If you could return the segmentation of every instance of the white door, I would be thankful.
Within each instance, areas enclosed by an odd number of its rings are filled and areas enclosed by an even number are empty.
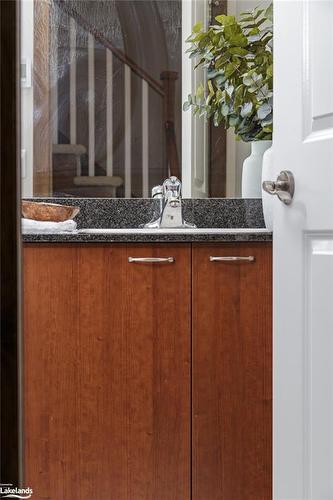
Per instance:
[[[274,453],[274,500],[313,500],[333,499],[333,0],[309,0],[289,1],[277,0],[274,4],[274,53],[275,75],[274,100],[274,167],[277,173],[285,169],[293,171],[295,179],[295,195],[291,206],[285,206],[276,197],[274,211]]]

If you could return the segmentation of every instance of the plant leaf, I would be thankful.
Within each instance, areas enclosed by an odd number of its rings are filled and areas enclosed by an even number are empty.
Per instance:
[[[191,103],[189,101],[185,101],[183,105],[183,111],[188,111],[191,107]]]
[[[225,87],[226,93],[230,96],[228,97],[232,97],[232,95],[234,91],[234,86],[232,85],[227,86]]]
[[[226,117],[229,113],[229,106],[227,104],[223,104],[221,108],[221,112],[224,117]]]
[[[209,91],[209,94],[212,96],[216,95],[215,94],[215,93],[211,80],[208,80],[207,83]]]
[[[204,97],[204,88],[202,84],[200,84],[197,89],[196,93],[196,97],[200,99]]]
[[[273,64],[272,64],[268,66],[266,73],[268,77],[272,77],[273,75]]]
[[[203,27],[203,23],[201,22],[197,22],[193,27],[192,29],[193,33],[199,33]]]
[[[251,114],[253,107],[253,106],[252,102],[248,102],[244,104],[243,105],[241,108],[241,113],[240,113],[243,118],[249,116]]]
[[[235,16],[221,15],[219,15],[215,17],[215,18],[217,22],[224,26],[228,26],[236,24],[236,20]]]
[[[266,10],[265,12],[265,16],[269,21],[273,22],[273,3],[270,3],[270,4]]]
[[[241,56],[244,56],[248,55],[248,51],[244,48],[243,47],[239,47],[235,46],[237,47],[230,47],[229,50],[230,54]]]
[[[264,103],[258,108],[257,113],[257,118],[258,116],[259,120],[263,120],[265,118],[270,114],[272,110],[271,106],[267,103]]]

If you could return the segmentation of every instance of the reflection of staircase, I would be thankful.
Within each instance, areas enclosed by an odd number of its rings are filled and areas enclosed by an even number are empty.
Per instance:
[[[138,157],[141,162],[141,196],[148,197],[150,192],[149,169],[150,126],[149,119],[150,113],[149,109],[150,91],[161,100],[161,108],[163,112],[165,154],[166,158],[164,171],[161,175],[161,179],[168,174],[180,176],[174,124],[174,104],[175,82],[178,77],[178,73],[165,71],[161,75],[161,82],[157,81],[125,54],[117,48],[91,25],[88,19],[82,17],[73,7],[73,3],[62,0],[57,0],[56,4],[69,16],[69,39],[70,43],[69,56],[69,138],[70,144],[53,144],[53,151],[54,159],[62,155],[73,156],[75,160],[76,174],[73,179],[73,184],[77,187],[98,189],[102,186],[104,191],[109,187],[109,196],[116,196],[116,190],[123,185],[123,193],[125,197],[132,197],[132,187],[133,167],[137,169],[138,158],[133,164],[132,139],[132,96],[133,74],[138,79],[141,85],[140,97],[142,110],[140,127],[141,133],[141,153]],[[95,69],[95,55],[96,43],[105,50],[106,100],[105,136],[106,168],[102,175],[96,172],[97,165],[95,151],[96,132],[95,119],[96,110],[95,105],[96,80]],[[87,146],[77,143],[77,64],[77,35],[78,29],[83,29],[88,35],[87,57],[88,61],[88,137]],[[114,91],[113,77],[114,73],[113,67],[116,62],[122,66],[124,75],[123,88],[124,123],[123,132],[123,170],[122,175],[115,175],[114,168],[114,133],[115,126],[113,113]],[[88,168],[83,168],[83,159],[87,160]],[[59,135],[57,129],[54,134],[54,143]]]
[[[87,150],[85,146],[77,144],[53,144],[52,149],[52,155],[69,155],[75,157],[76,169],[77,175],[81,175],[82,169],[82,156],[86,154]]]
[[[94,188],[99,187],[108,188],[110,198],[111,197],[116,197],[116,189],[123,184],[123,179],[118,176],[106,176],[108,175],[88,176],[82,175],[83,170],[82,165],[82,158],[87,155],[87,150],[85,146],[77,144],[53,144],[52,153],[54,155],[67,155],[75,157],[76,169],[76,175],[73,180],[74,186],[86,188],[92,187]]]

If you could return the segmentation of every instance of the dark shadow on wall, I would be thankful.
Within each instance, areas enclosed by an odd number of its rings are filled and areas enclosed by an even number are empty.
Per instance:
[[[0,197],[1,209],[0,219],[1,229],[1,343],[1,450],[0,479],[1,483],[10,483],[19,487],[19,417],[18,394],[18,366],[19,296],[18,273],[19,247],[18,229],[19,225],[19,174],[18,154],[19,150],[18,135],[18,45],[17,37],[18,33],[18,0],[1,0],[0,5],[0,63],[1,79],[0,102],[1,117],[0,128],[0,175],[1,193]]]

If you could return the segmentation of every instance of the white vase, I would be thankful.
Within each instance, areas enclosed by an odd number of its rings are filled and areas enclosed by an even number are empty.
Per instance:
[[[272,231],[273,229],[273,217],[274,199],[275,197],[262,190],[262,198],[263,210],[266,228]],[[273,146],[266,150],[263,156],[262,175],[262,182],[268,180],[273,182],[275,175],[274,176],[273,153]]]
[[[245,159],[243,163],[242,180],[242,198],[261,198],[262,194],[261,184],[262,182],[262,162],[263,156],[266,150],[271,147],[272,141],[266,140],[256,141],[251,142],[251,155]]]

